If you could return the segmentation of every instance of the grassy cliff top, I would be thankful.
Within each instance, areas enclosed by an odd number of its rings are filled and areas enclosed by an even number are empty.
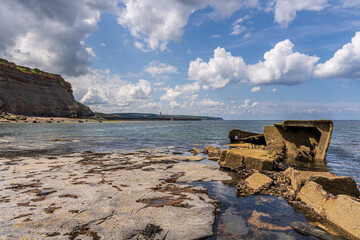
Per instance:
[[[23,66],[17,65],[15,63],[7,61],[6,59],[0,58],[0,67],[1,65],[6,66],[11,68],[15,68],[20,71],[25,73],[32,74],[30,73],[44,76],[56,77],[58,77],[61,75],[57,74],[49,73],[41,70],[37,68],[31,68]]]

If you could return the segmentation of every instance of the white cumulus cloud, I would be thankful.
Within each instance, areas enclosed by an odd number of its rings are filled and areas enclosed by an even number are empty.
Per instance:
[[[314,69],[314,65],[318,62],[319,58],[315,56],[309,56],[298,52],[294,52],[293,49],[294,46],[291,41],[287,39],[276,44],[274,48],[264,54],[264,58],[265,60],[253,65],[249,65],[249,75],[250,83],[254,85],[276,84],[293,85],[302,83],[309,80],[311,77]]]
[[[169,74],[176,74],[178,73],[178,69],[174,66],[168,64],[155,61],[151,61],[148,66],[145,67],[145,71],[152,75],[154,78],[156,75]]]
[[[241,108],[253,108],[258,105],[258,102],[251,102],[251,101],[250,99],[246,99],[243,104],[238,107]]]
[[[241,23],[243,23],[245,19],[246,20],[250,18],[250,15],[246,15],[244,18],[240,18],[235,21],[232,26],[232,30],[233,29],[231,33],[229,34],[232,35],[236,35],[234,36],[238,35],[246,30],[246,27],[242,26]]]
[[[74,92],[75,98],[85,104],[90,106],[93,110],[100,111],[108,111],[112,112],[117,111],[121,108],[122,109],[127,106],[132,106],[134,111],[139,104],[143,104],[152,98],[153,88],[148,80],[141,79],[136,82],[130,82],[124,79],[118,74],[111,73],[110,70],[93,70],[87,74],[77,77],[70,77],[65,80],[69,81],[72,84]]]
[[[190,105],[194,106],[208,108],[224,106],[224,103],[216,101],[213,101],[213,100],[209,98],[205,98],[200,101],[196,102],[195,101]]]
[[[118,20],[118,23],[129,29],[132,35],[136,38],[144,42],[148,48],[153,50],[159,48],[165,51],[168,41],[179,41],[183,33],[183,27],[187,24],[189,16],[195,11],[210,6],[213,10],[210,15],[214,18],[223,17],[229,17],[236,11],[243,7],[256,7],[258,3],[258,0],[228,0],[226,1],[210,0],[129,0],[123,0],[124,6],[121,8]]]
[[[241,57],[236,57],[232,56],[230,52],[228,52],[223,48],[218,47],[214,51],[214,56],[208,62],[204,62],[202,59],[198,58],[195,60],[190,62],[188,73],[189,79],[195,80],[199,82],[206,87],[210,87],[214,89],[219,89],[224,87],[231,82],[239,82],[243,79],[247,77],[247,70],[246,65],[244,61]]]
[[[253,87],[250,91],[252,92],[256,92],[260,91],[261,88],[257,86]]]
[[[165,94],[159,99],[162,101],[173,101],[180,97],[185,96],[190,96],[195,94],[200,91],[200,87],[198,83],[194,82],[194,83],[182,85],[176,85],[175,88],[169,88],[167,89]]]
[[[346,44],[340,49],[335,53],[333,57],[324,63],[317,64],[314,76],[318,78],[330,78],[351,79],[360,78],[360,32],[356,32],[355,36],[351,40],[351,42]]]
[[[317,62],[319,58],[315,56],[310,56],[297,52],[292,51],[294,46],[290,40],[285,40],[276,44],[274,48],[264,54],[264,61],[251,65],[247,65],[244,61],[241,56],[233,56],[223,48],[218,47],[214,51],[214,56],[206,62],[199,58],[190,62],[188,73],[189,79],[198,81],[202,85],[204,89],[210,88],[215,89],[219,89],[224,87],[230,83],[247,82],[254,86],[275,84],[288,85],[294,85],[302,83],[309,80],[313,74],[314,66]],[[255,91],[257,87],[252,90]]]
[[[275,3],[275,21],[285,27],[288,26],[289,23],[293,21],[296,16],[297,11],[307,10],[312,11],[320,11],[324,9],[327,5],[328,0],[276,0]]]
[[[0,22],[5,24],[0,24],[0,55],[19,64],[40,68],[52,72],[59,73],[71,76],[77,76],[88,73],[91,65],[90,59],[95,56],[91,48],[84,44],[85,38],[97,30],[97,23],[100,19],[101,12],[106,11],[115,13],[116,9],[116,2],[111,0],[57,1],[44,1],[30,0],[26,1],[16,0],[10,1],[2,1],[0,9]]]

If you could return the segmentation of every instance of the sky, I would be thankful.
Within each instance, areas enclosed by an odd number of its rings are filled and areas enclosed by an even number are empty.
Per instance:
[[[201,0],[0,0],[0,57],[21,65],[61,74],[65,80],[71,83],[76,100],[88,106],[94,111],[109,113],[137,112],[149,113],[205,115],[241,120],[274,119],[360,119],[360,0],[354,0]]]

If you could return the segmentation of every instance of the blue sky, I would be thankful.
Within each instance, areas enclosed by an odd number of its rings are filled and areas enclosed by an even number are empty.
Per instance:
[[[5,0],[0,7],[0,57],[25,65],[59,73],[72,84],[76,99],[96,111],[109,112],[140,112],[220,116],[227,119],[360,119],[360,14],[360,0],[333,1],[329,0],[274,0],[270,1],[250,0],[229,0],[225,1],[207,0],[132,0],[117,1],[113,0],[50,1],[39,0]],[[14,14],[20,17],[13,19]]]

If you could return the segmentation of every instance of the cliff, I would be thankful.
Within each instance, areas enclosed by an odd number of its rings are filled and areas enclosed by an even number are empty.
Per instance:
[[[19,66],[4,59],[0,59],[0,112],[4,112],[21,115],[32,116],[55,117],[89,117],[94,115],[90,108],[82,104],[75,101],[71,87],[71,84],[65,81],[60,75],[56,74],[47,73],[35,68],[35,69]]]

